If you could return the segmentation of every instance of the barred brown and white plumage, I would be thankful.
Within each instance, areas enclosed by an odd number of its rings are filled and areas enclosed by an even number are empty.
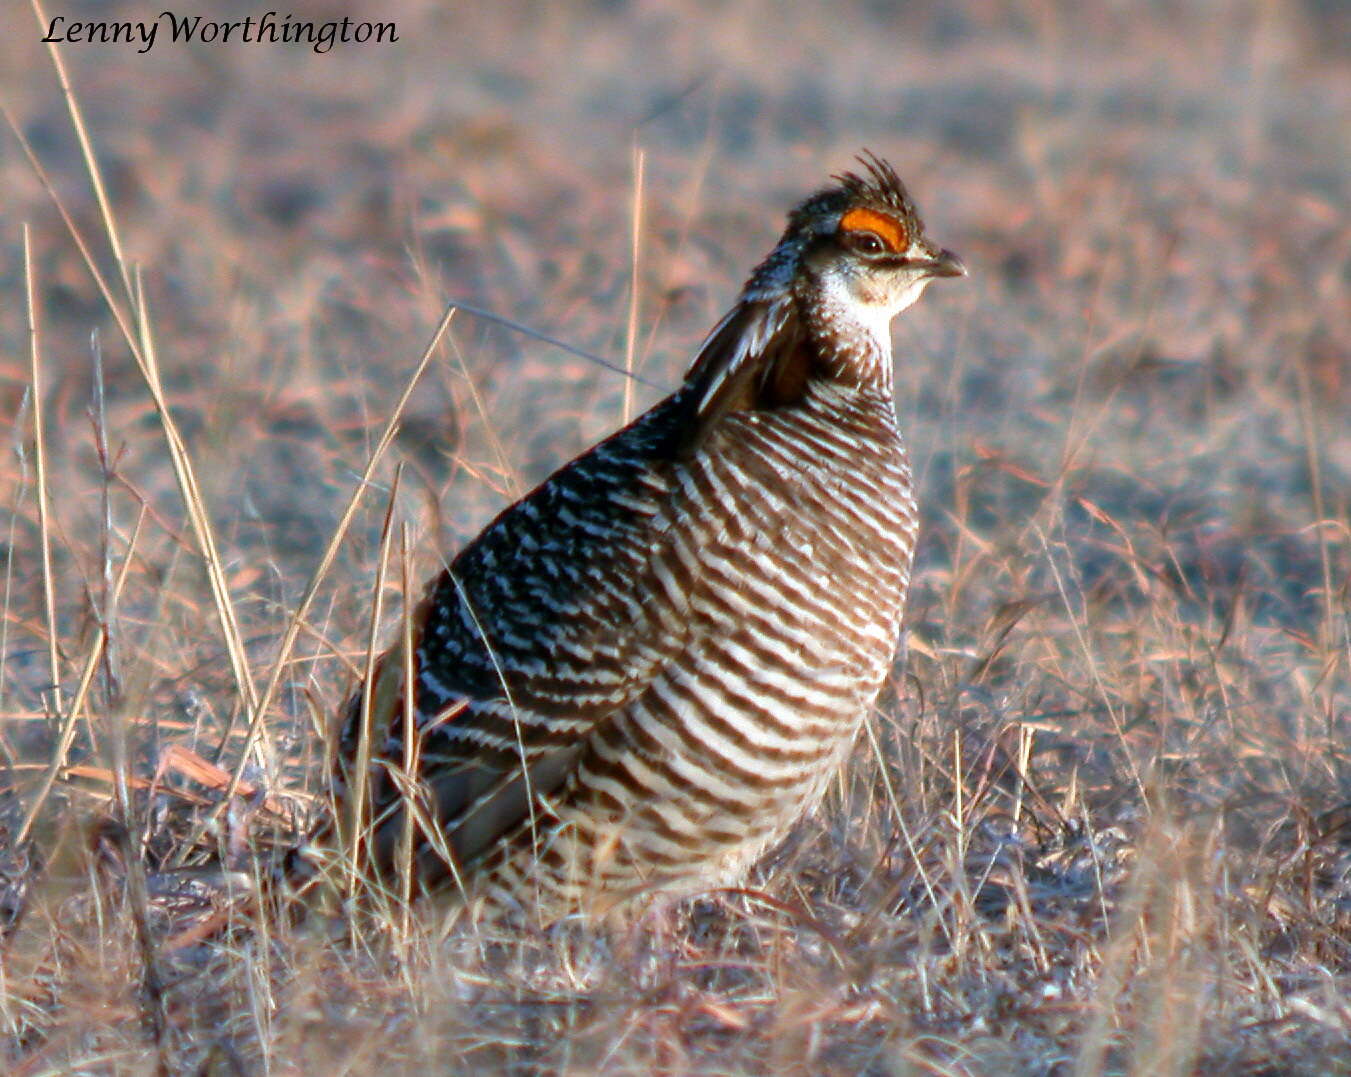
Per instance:
[[[751,277],[735,307],[711,333],[679,389],[504,511],[433,582],[411,618],[412,662],[399,644],[380,658],[371,684],[349,704],[336,753],[337,823],[351,848],[355,831],[377,871],[394,872],[405,832],[414,834],[417,879],[427,889],[447,882],[496,908],[538,909],[543,917],[602,910],[640,894],[689,891],[732,883],[818,799],[878,694],[897,646],[918,518],[894,405],[889,323],[934,278],[965,273],[956,256],[931,244],[907,192],[888,164],[868,155],[862,175],[847,173],[794,209],[781,241]],[[406,791],[418,789],[417,826],[405,827]],[[353,797],[358,759],[370,760],[363,796]],[[408,714],[415,715],[416,752],[405,744]],[[354,832],[349,816],[364,801],[366,818]],[[405,670],[414,669],[412,701],[404,695]]]

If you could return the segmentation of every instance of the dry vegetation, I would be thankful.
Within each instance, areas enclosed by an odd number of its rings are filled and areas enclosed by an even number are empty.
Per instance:
[[[0,90],[13,127],[0,133],[0,412],[10,423],[1,464],[0,905],[8,929],[0,975],[0,1067],[9,1074],[101,1073],[1300,1074],[1351,1073],[1351,364],[1348,19],[1325,0],[1094,5],[975,0],[895,16],[879,4],[793,14],[770,4],[543,3],[475,14],[428,2],[354,6],[400,24],[397,50],[62,46],[77,121],[26,4],[11,0],[0,41]],[[437,937],[434,923],[393,910],[354,926],[317,914],[298,926],[169,899],[164,870],[220,858],[247,876],[265,870],[268,837],[321,802],[322,730],[365,660],[383,520],[393,536],[381,640],[397,623],[404,568],[417,581],[507,501],[659,391],[461,312],[440,339],[369,485],[360,482],[450,296],[502,313],[669,386],[797,198],[866,144],[897,162],[939,237],[973,266],[969,282],[936,289],[897,324],[898,394],[922,488],[924,535],[910,608],[910,650],[836,794],[747,884],[619,936]],[[145,5],[72,3],[68,16],[142,18]]]

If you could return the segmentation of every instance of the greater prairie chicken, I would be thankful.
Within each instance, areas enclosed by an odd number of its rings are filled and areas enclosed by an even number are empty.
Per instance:
[[[889,322],[935,278],[964,275],[960,259],[930,242],[906,190],[888,163],[867,155],[862,174],[846,173],[792,211],[783,238],[751,276],[735,306],[710,333],[679,389],[627,426],[568,464],[494,520],[432,583],[411,617],[412,659],[399,643],[379,659],[372,681],[348,706],[335,756],[336,829],[386,879],[410,862],[421,888],[447,887],[494,909],[534,912],[547,921],[574,912],[597,914],[640,895],[728,886],[818,801],[874,702],[897,647],[918,517],[894,404]],[[404,825],[408,795],[414,796],[413,827]]]

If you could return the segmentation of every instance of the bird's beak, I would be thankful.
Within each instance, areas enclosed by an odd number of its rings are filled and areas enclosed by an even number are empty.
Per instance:
[[[928,276],[933,277],[962,277],[967,275],[968,271],[960,257],[950,250],[942,249],[935,257],[928,262],[926,267]]]

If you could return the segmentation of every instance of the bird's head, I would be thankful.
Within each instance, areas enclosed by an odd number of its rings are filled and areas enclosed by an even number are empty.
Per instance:
[[[891,400],[890,321],[918,298],[931,279],[966,275],[961,259],[929,239],[914,204],[891,166],[871,153],[859,157],[864,175],[848,172],[834,178],[836,183],[809,197],[790,213],[787,229],[769,256],[754,270],[737,303],[707,337],[687,375],[684,394],[696,419],[683,447],[699,444],[722,416],[732,412],[779,407],[800,402],[813,386],[872,387],[876,398]]]
[[[931,279],[964,276],[967,270],[958,256],[930,240],[910,195],[890,165],[872,154],[859,157],[864,174],[847,172],[833,178],[837,182],[809,197],[790,213],[788,226],[774,252],[763,262],[748,284],[747,297],[791,289],[799,298],[824,300],[831,305],[834,317],[844,312],[886,341],[888,322],[917,299]]]

